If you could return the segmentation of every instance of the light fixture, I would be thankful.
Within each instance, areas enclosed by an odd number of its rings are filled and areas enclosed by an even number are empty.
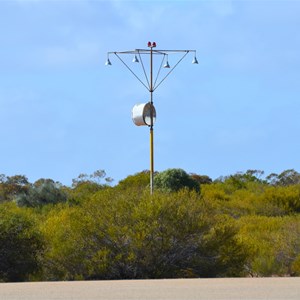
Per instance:
[[[168,62],[168,56],[167,54],[167,58],[165,63],[163,67],[166,68],[170,68],[170,66]]]
[[[135,55],[133,60],[132,61],[132,62],[139,63],[139,61],[136,55]]]
[[[109,56],[108,56],[106,61],[105,64],[106,65],[112,65],[109,59]]]
[[[152,103],[148,102],[148,103],[137,104],[133,107],[132,112],[132,119],[135,125],[138,126],[151,126],[151,123],[154,124],[156,119],[156,111],[154,106]],[[152,117],[152,122],[151,120]]]
[[[194,58],[192,62],[192,64],[198,64],[198,61],[195,55]]]

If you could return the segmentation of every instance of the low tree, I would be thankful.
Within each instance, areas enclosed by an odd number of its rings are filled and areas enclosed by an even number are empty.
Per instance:
[[[110,177],[107,177],[105,171],[100,169],[93,172],[93,173],[89,175],[84,173],[78,174],[80,175],[76,178],[72,180],[72,186],[75,187],[83,183],[94,183],[100,185],[106,185],[112,182],[114,180]],[[103,179],[105,182],[105,184],[102,183]]]
[[[270,184],[276,186],[286,186],[300,184],[300,173],[299,173],[293,169],[289,169],[279,173],[281,174],[272,173],[266,177],[266,178],[269,183]]]
[[[127,176],[126,178],[122,180],[118,183],[117,188],[121,190],[130,189],[134,189],[140,191],[142,191],[149,187],[150,175],[150,174],[149,170],[144,170],[144,171],[137,173],[136,174]],[[158,172],[155,172],[155,176],[157,173]]]
[[[50,179],[40,179],[33,184],[29,189],[27,193],[22,193],[16,196],[15,200],[18,206],[35,207],[40,207],[44,205],[51,204],[55,204],[67,201],[67,196],[65,192],[61,188],[61,184],[54,181]]]
[[[248,170],[245,172],[238,172],[233,175],[222,177],[218,180],[216,181],[222,182],[227,185],[231,185],[234,190],[239,189],[246,189],[249,184],[254,183],[258,183],[265,184],[265,180],[261,178],[264,173],[264,171],[258,170]]]
[[[76,187],[66,189],[67,197],[67,203],[70,205],[77,205],[89,199],[96,193],[106,188],[109,188],[109,186],[103,185],[101,185],[95,182],[89,181],[84,181],[79,183],[75,186]]]
[[[200,175],[192,173],[189,175],[201,185],[202,184],[210,184],[212,183],[212,179],[209,176],[205,175]]]
[[[22,175],[7,176],[1,173],[0,178],[0,203],[3,202],[12,201],[15,197],[17,195],[21,193],[27,193],[29,188],[30,188],[30,184],[26,176]]]
[[[0,281],[8,282],[28,280],[29,276],[33,273],[38,270],[38,257],[43,248],[42,236],[37,232],[35,223],[20,209],[15,208],[13,204],[6,205],[5,203],[0,206]]]
[[[154,184],[155,188],[165,192],[174,192],[178,191],[183,188],[185,188],[199,192],[200,192],[200,186],[198,182],[191,176],[181,169],[168,169],[168,170],[158,173],[154,178]]]

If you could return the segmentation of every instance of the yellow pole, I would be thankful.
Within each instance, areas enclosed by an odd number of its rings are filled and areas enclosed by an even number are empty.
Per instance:
[[[151,103],[150,110],[150,136],[150,193],[152,196],[153,192],[154,170],[154,154],[153,135],[153,49],[152,51],[153,43],[150,49],[150,105]]]
[[[150,194],[153,194],[153,189],[154,171],[154,157],[153,134],[153,127],[150,127]]]

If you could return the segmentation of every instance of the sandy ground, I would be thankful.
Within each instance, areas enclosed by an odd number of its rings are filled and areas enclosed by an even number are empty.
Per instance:
[[[197,299],[214,300],[228,300],[243,299],[252,300],[257,299],[266,300],[270,299],[275,300],[300,300],[300,277],[296,278],[269,278],[207,279],[143,280],[101,281],[52,282],[24,283],[4,283],[0,284],[0,300],[66,300],[70,299],[75,300],[99,300],[103,299],[108,300],[114,299],[115,300],[127,299],[134,300],[138,299],[173,300]]]

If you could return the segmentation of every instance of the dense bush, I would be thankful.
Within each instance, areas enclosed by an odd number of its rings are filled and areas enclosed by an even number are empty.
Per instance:
[[[300,187],[297,182],[298,172],[289,170],[278,175],[262,179],[262,171],[251,170],[220,178],[212,182],[208,176],[194,174],[190,175],[180,169],[170,169],[155,175],[156,187],[153,195],[149,196],[149,172],[145,171],[129,176],[113,187],[106,183],[111,181],[101,169],[90,175],[82,174],[74,181],[72,187],[66,187],[50,179],[40,179],[31,185],[25,176],[0,177],[0,281],[50,280],[156,278],[247,276],[300,276]]]
[[[271,217],[259,216],[248,216],[241,218],[238,222],[241,227],[239,235],[250,247],[253,252],[253,254],[248,262],[248,269],[250,274],[254,276],[274,276],[299,275],[299,265],[300,243],[300,216]]]
[[[187,174],[184,170],[180,169],[169,169],[167,170],[157,174],[154,178],[154,186],[155,188],[165,192],[176,192],[180,190],[181,189],[185,188],[199,192],[200,192],[200,186],[198,182],[191,175]]]
[[[13,204],[7,205],[0,205],[0,281],[23,281],[28,279],[31,274],[38,270],[38,259],[39,255],[43,249],[42,236],[36,231],[36,225],[29,216],[27,216],[25,212],[13,206]]]
[[[55,204],[67,201],[67,196],[64,191],[60,189],[60,185],[54,182],[53,180],[48,179],[46,180],[42,180],[33,185],[28,189],[27,193],[22,193],[16,196],[15,200],[18,206],[34,207],[38,207],[49,204]]]
[[[117,186],[117,188],[121,190],[130,189],[138,191],[142,191],[149,187],[150,176],[150,172],[148,171],[143,171],[129,176],[122,180],[121,180]]]
[[[104,279],[198,277],[235,276],[243,275],[245,262],[248,256],[247,246],[242,244],[237,238],[237,229],[231,220],[215,215],[212,208],[202,202],[199,195],[193,192],[183,191],[171,194],[161,194],[137,196],[129,193],[119,194],[112,190],[105,190],[96,194],[91,200],[76,208],[62,210],[59,214],[51,215],[43,225],[43,232],[49,244],[44,258],[45,272],[45,278],[58,279]]]

